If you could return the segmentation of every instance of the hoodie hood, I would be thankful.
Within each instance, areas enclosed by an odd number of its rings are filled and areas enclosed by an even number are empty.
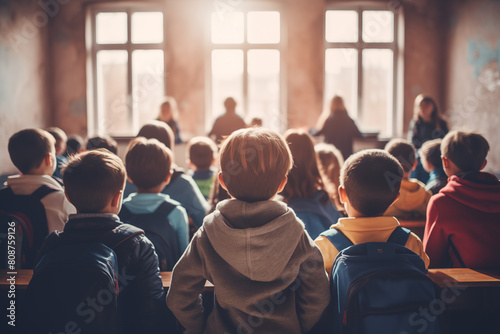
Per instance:
[[[250,279],[256,281],[270,282],[276,279],[288,266],[299,242],[305,233],[303,224],[298,220],[293,212],[284,203],[277,201],[264,201],[252,203],[245,202],[233,199],[220,202],[214,212],[206,217],[203,226],[210,241],[216,252],[228,263],[239,272]]]
[[[467,207],[484,212],[493,213],[500,213],[500,182],[494,175],[487,173],[481,172],[479,173],[471,173],[459,175],[454,175],[449,178],[448,183],[440,192],[446,195]]]
[[[430,194],[425,189],[425,185],[416,179],[412,179],[408,180],[402,180],[400,194],[400,198],[396,201],[394,205],[398,208],[405,211],[410,211],[414,210],[418,208],[430,198]]]

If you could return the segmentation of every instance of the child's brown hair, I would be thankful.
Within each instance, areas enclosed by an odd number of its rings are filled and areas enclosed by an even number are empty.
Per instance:
[[[348,198],[353,208],[364,215],[370,217],[382,215],[398,196],[401,184],[403,174],[403,170],[400,163],[386,151],[378,149],[370,149],[361,151],[350,156],[345,162],[341,170],[340,181],[342,187],[344,187]]]
[[[137,137],[131,141],[128,147],[125,159],[127,174],[138,189],[150,189],[157,186],[165,181],[170,172],[172,161],[172,154],[170,149],[156,139],[147,139],[143,137]]]
[[[456,131],[450,131],[443,139],[441,145],[441,153],[443,157],[446,157],[454,163],[462,172],[479,171],[482,167],[489,150],[489,145],[487,140],[481,135],[477,133],[460,131],[454,130]]]
[[[25,174],[29,173],[32,169],[40,167],[45,157],[53,151],[55,151],[55,138],[47,131],[40,129],[26,129],[18,132],[11,136],[9,140],[8,147],[9,154],[12,162],[21,173]]]
[[[69,200],[76,208],[79,213],[93,213],[100,212],[109,202],[115,194],[123,189],[126,175],[125,168],[121,159],[114,154],[105,149],[97,149],[88,151],[72,156],[62,171],[65,190]]]
[[[385,146],[384,150],[390,154],[397,159],[403,168],[404,172],[406,173],[410,172],[415,164],[416,160],[416,151],[414,146],[408,141],[404,139],[396,138],[389,141]]]
[[[422,161],[426,161],[432,165],[436,169],[442,168],[441,152],[440,148],[442,141],[441,137],[436,139],[427,141],[423,143],[418,153]]]
[[[312,138],[306,131],[294,129],[289,129],[284,136],[292,154],[294,165],[288,176],[288,181],[282,193],[283,197],[286,202],[294,198],[312,198],[318,190],[324,190],[324,184],[318,169],[316,154],[314,148],[314,143]],[[328,201],[328,196],[323,197],[323,202]]]
[[[262,128],[248,128],[238,130],[232,133],[224,142],[220,151],[220,167],[224,183],[229,193],[234,197],[242,201],[253,202],[271,199],[276,194],[283,179],[288,173],[292,166],[292,156],[287,144],[282,136],[270,130]]]
[[[216,155],[218,150],[216,145],[214,141],[207,137],[199,136],[191,139],[188,143],[187,149],[188,155],[188,159],[195,165],[197,169],[202,170],[209,169]]]

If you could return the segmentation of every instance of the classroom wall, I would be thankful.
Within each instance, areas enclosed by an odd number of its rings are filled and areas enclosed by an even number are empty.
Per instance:
[[[489,140],[498,143],[498,117],[492,117],[498,109],[498,62],[489,62],[481,67],[487,56],[469,59],[470,47],[485,50],[482,55],[498,54],[499,24],[499,1],[485,0],[476,1],[470,0],[391,0],[386,2],[389,8],[401,8],[405,24],[403,35],[404,48],[403,63],[404,78],[402,90],[403,131],[407,130],[413,111],[413,100],[418,93],[425,93],[433,96],[454,126],[468,124],[487,134]],[[9,134],[20,127],[58,125],[69,134],[75,133],[85,136],[87,132],[85,26],[84,4],[99,1],[77,0],[57,0],[57,11],[53,8],[49,24],[38,28],[36,35],[20,46],[25,50],[19,54],[13,51],[8,39],[9,32],[21,32],[23,28],[23,17],[30,19],[41,9],[35,0],[0,0],[0,128],[9,130],[0,132],[0,146],[6,147]],[[166,93],[175,97],[179,102],[181,131],[189,136],[204,134],[205,80],[205,21],[206,0],[168,0],[159,2],[165,5],[166,38]],[[323,43],[324,9],[333,0],[279,0],[285,5],[283,16],[287,23],[285,72],[287,77],[286,118],[289,127],[313,127],[322,109],[324,47]],[[500,153],[496,148],[490,156],[490,167],[500,172]],[[0,152],[0,174],[5,173],[8,156],[3,148]],[[486,87],[476,107],[472,103],[477,85]],[[474,108],[474,112],[463,113],[457,105],[466,110]],[[238,1],[228,1],[234,6]],[[482,84],[488,80],[492,82],[488,85]],[[480,66],[479,75],[475,68]]]
[[[482,134],[488,139],[490,146],[486,170],[500,174],[500,76],[499,72],[500,54],[500,0],[464,0],[462,1],[449,1],[449,27],[447,39],[446,69],[446,94],[445,99],[450,123],[452,128],[476,131]]]
[[[47,53],[48,34],[47,30],[48,17],[34,1],[5,1],[0,1],[0,146],[0,174],[9,174],[17,172],[10,160],[7,149],[8,139],[12,134],[24,128],[33,127],[46,127],[50,113],[49,76],[50,60]]]

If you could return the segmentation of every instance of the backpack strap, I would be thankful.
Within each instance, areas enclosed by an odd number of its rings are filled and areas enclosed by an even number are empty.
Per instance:
[[[405,246],[408,240],[409,236],[411,232],[409,229],[401,227],[402,226],[397,226],[388,239],[387,242],[398,244],[404,246]]]
[[[127,224],[122,224],[108,232],[102,237],[101,242],[102,242],[112,249],[114,249],[124,242],[140,234],[144,234],[143,230],[131,225]]]
[[[165,187],[164,189],[167,189],[177,178],[183,174],[184,174],[184,171],[181,169],[177,168],[176,170],[175,168],[172,174],[169,182]]]
[[[156,215],[160,215],[166,217],[175,209],[177,205],[164,201],[155,211],[154,214]]]
[[[51,188],[45,185],[42,185],[31,194],[30,196],[38,200],[40,200],[46,196],[47,195],[56,191],[58,191],[57,189]]]
[[[350,239],[345,236],[340,230],[333,228],[331,228],[326,231],[322,232],[323,233],[319,234],[327,238],[335,247],[339,252],[353,245],[353,244]]]

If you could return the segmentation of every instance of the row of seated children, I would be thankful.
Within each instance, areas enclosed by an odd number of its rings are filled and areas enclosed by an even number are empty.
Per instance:
[[[271,200],[285,188],[288,173],[292,166],[291,150],[281,136],[266,130],[247,129],[234,132],[222,147],[219,161],[221,172],[217,177],[222,187],[231,195],[232,199],[219,203],[215,211],[206,217],[204,225],[197,232],[173,271],[172,282],[167,301],[169,306],[183,326],[193,331],[199,331],[205,328],[215,331],[226,329],[232,332],[255,323],[244,319],[259,311],[258,306],[273,297],[279,299],[274,311],[259,322],[259,329],[280,328],[287,332],[308,331],[319,318],[328,303],[328,282],[324,267],[328,273],[337,251],[320,236],[316,241],[321,251],[317,250],[302,223],[285,203]],[[384,151],[363,151],[348,159],[341,170],[339,196],[350,218],[341,218],[332,228],[338,228],[355,243],[370,241],[383,241],[399,223],[392,217],[379,217],[397,199],[403,171],[400,163]],[[112,196],[98,187],[103,182],[87,186],[86,178],[80,176],[78,186],[88,188],[82,203],[101,193],[100,202],[107,204],[101,209],[75,205],[80,213],[118,213],[122,185],[108,189],[121,188]],[[217,306],[207,320],[198,301],[205,280],[211,281],[216,289]],[[498,220],[498,202],[498,180],[478,171],[481,167],[474,166],[474,175],[487,186],[480,186],[489,191],[488,195],[496,195],[489,204],[493,211],[489,217]],[[445,171],[470,171],[453,154],[460,156],[460,152],[475,152],[468,150],[443,150]],[[406,246],[428,261],[418,237],[411,235]],[[91,168],[76,157],[75,165],[69,164],[68,169]],[[300,275],[300,289],[291,289],[290,284]],[[96,159],[109,162],[109,154],[101,152]],[[457,142],[451,137],[442,143],[448,148]],[[388,183],[387,172],[399,177]],[[88,175],[101,175],[100,170],[91,170]],[[475,140],[473,147],[482,144],[482,140]],[[486,142],[482,164],[488,150]],[[259,148],[258,153],[249,148]]]

